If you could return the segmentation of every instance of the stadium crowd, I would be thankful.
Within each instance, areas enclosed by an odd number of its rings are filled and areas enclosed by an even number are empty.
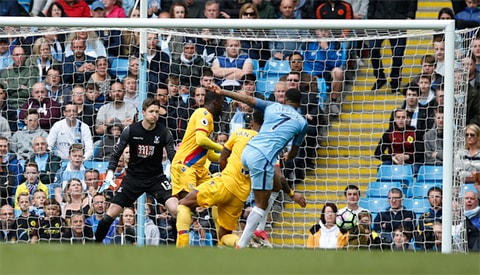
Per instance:
[[[0,241],[87,243],[92,242],[112,199],[121,187],[130,159],[130,151],[115,152],[123,130],[139,121],[142,105],[139,93],[139,35],[136,31],[96,30],[28,36],[0,37],[0,155],[2,159],[0,170]],[[385,74],[380,56],[383,40],[374,40],[369,44],[328,41],[329,37],[351,36],[350,30],[316,30],[310,34],[305,31],[286,29],[272,30],[268,37],[279,38],[268,41],[230,38],[223,40],[209,36],[213,30],[204,29],[205,36],[200,38],[147,33],[146,97],[159,103],[159,122],[169,130],[176,147],[185,140],[190,119],[198,108],[209,109],[205,101],[214,84],[225,90],[260,99],[285,104],[287,90],[301,91],[301,103],[298,110],[307,122],[306,135],[296,158],[280,163],[286,183],[291,187],[304,179],[308,170],[316,167],[316,150],[325,136],[329,121],[342,113],[342,95],[349,81],[354,81],[351,71],[364,65],[365,52],[369,52],[376,80],[370,90],[377,92],[388,83],[391,92],[405,95],[404,105],[392,111],[390,127],[382,137],[374,154],[384,164],[412,164],[415,174],[422,165],[442,165],[443,107],[445,68],[443,64],[445,43],[443,35],[433,35],[434,54],[421,57],[422,73],[403,83],[401,71],[407,38],[388,39],[393,51],[393,66],[388,78]],[[438,250],[441,219],[441,187],[427,191],[431,210],[418,218],[402,204],[404,191],[393,188],[388,193],[388,209],[373,216],[368,210],[358,206],[359,188],[350,184],[345,190],[347,208],[338,210],[336,204],[326,203],[319,222],[310,229],[307,247],[336,248],[357,244],[395,250]],[[148,0],[148,17],[157,20],[164,18],[221,18],[297,20],[308,19],[415,19],[418,1],[350,0],[346,1],[326,0],[263,0],[241,1],[202,0],[168,1]],[[480,149],[480,36],[472,38],[471,51],[457,46],[458,71],[468,70],[467,124],[465,149],[457,155],[469,163],[459,172],[467,183],[474,184],[478,191],[464,194],[474,200],[465,200],[469,249],[479,250],[480,215],[478,209]],[[58,0],[22,2],[1,0],[0,16],[88,17],[97,18],[134,18],[140,16],[140,0]],[[252,106],[235,100],[224,100],[220,114],[215,114],[211,141],[201,145],[213,151],[219,151],[236,130],[247,127],[252,120]],[[177,237],[175,214],[154,197],[148,197],[145,237],[147,245],[174,244]],[[109,222],[104,244],[136,243],[135,221],[136,208],[126,205],[119,217]],[[211,209],[196,208],[190,228],[190,245],[213,245],[217,243]],[[480,19],[465,16],[466,12],[480,14],[477,1],[466,1],[465,10],[440,9],[438,19],[455,19],[459,28],[480,27]],[[335,225],[335,214],[348,208],[357,215],[361,232],[345,232]],[[261,90],[259,68],[267,69],[274,64],[286,64],[286,71],[272,73],[269,79],[275,82],[271,91]],[[164,152],[163,169],[168,180],[177,176],[173,170],[177,163]],[[307,36],[319,38],[316,42],[289,41],[280,38]],[[218,159],[206,165],[206,173],[221,172]],[[127,62],[128,72],[113,71],[114,62]],[[245,220],[255,203],[251,199],[246,202],[241,222]],[[253,235],[263,244],[269,241],[263,229]],[[105,179],[116,182],[104,192],[97,192]],[[116,169],[95,166],[110,162],[114,154]],[[244,37],[255,34],[255,30],[242,30]],[[15,33],[15,28],[4,27],[6,33]],[[297,202],[294,191],[288,195]],[[327,83],[324,91],[319,83]]]

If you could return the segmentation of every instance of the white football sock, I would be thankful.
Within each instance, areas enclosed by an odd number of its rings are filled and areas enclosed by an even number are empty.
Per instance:
[[[262,209],[255,206],[252,210],[247,219],[246,225],[244,230],[238,243],[239,248],[245,248],[249,242],[251,237],[252,237],[254,231],[258,224],[264,216],[266,211]]]
[[[271,210],[276,199],[278,195],[278,192],[273,192],[273,190],[269,198],[268,205],[265,211],[265,215],[264,216],[258,225],[256,229],[260,231],[266,230],[265,229],[266,224],[268,217],[268,215]]]

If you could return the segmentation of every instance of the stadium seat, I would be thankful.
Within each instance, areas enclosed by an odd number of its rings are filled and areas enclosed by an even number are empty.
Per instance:
[[[408,187],[407,192],[407,197],[412,198],[427,198],[429,189],[435,186],[442,188],[441,184],[439,184],[432,182],[421,182],[417,180],[413,185]]]
[[[463,197],[465,193],[465,192],[470,191],[472,191],[478,194],[476,189],[475,188],[473,183],[467,183],[463,185],[461,189],[460,194]]]
[[[430,207],[430,204],[426,198],[405,198],[404,201],[403,206],[404,206],[406,210],[410,210],[414,212],[415,213],[417,217],[422,214],[428,211]]]
[[[101,173],[105,173],[108,167],[109,162],[105,161],[86,160],[85,162],[84,160],[84,165],[86,169],[95,169],[99,171]]]
[[[256,79],[260,79],[262,76],[262,69],[261,69],[259,64],[259,60],[255,59],[251,59],[253,64],[253,74],[255,74],[256,78]]]
[[[413,172],[412,165],[387,165],[383,164],[379,166],[377,177],[377,181],[384,181],[389,182],[396,181],[401,182],[404,189],[413,184]]]
[[[256,88],[257,92],[262,93],[263,93],[266,98],[268,99],[269,96],[274,92],[275,86],[279,79],[279,77],[272,76],[265,78],[257,79],[256,86]]]
[[[271,59],[267,60],[263,70],[264,72],[264,77],[268,77],[273,76],[279,77],[283,75],[287,74],[291,71],[289,61],[287,60],[282,60]]]
[[[375,198],[385,198],[385,200],[388,196],[389,190],[392,188],[398,188],[402,190],[402,185],[400,182],[396,181],[388,182],[386,181],[382,182],[378,181],[376,182],[370,182],[367,188],[366,192],[366,196],[370,198],[374,197]]]
[[[442,166],[438,166],[422,165],[419,169],[417,177],[417,182],[422,182],[437,183],[435,184],[441,185],[443,181],[443,168]]]
[[[371,212],[376,214],[379,212],[384,211],[390,207],[389,203],[387,198],[373,198],[363,197],[365,198],[360,198],[359,202],[359,206],[369,210]]]
[[[128,73],[128,65],[129,61],[128,58],[116,58],[110,57],[109,60],[109,73],[116,77],[121,81]]]

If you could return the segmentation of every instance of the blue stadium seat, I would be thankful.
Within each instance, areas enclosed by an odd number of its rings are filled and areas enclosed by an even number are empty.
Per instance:
[[[287,74],[291,71],[289,61],[287,60],[282,60],[270,59],[268,60],[267,60],[263,70],[264,72],[264,77],[274,76],[279,77],[283,75]]]
[[[412,198],[427,198],[429,189],[435,186],[442,188],[441,184],[438,184],[434,182],[421,182],[417,180],[413,185],[408,187],[407,193],[407,197]]]
[[[259,64],[259,60],[255,59],[251,59],[253,64],[253,73],[255,74],[256,78],[256,79],[260,79],[262,76],[262,69],[261,69]]]
[[[257,92],[262,93],[264,94],[267,99],[274,91],[275,85],[278,82],[279,78],[278,76],[272,76],[265,78],[257,79],[256,86],[256,88]]]
[[[105,173],[108,167],[109,162],[105,161],[86,160],[84,162],[85,169],[95,169],[99,171],[101,173]]]
[[[430,204],[426,198],[405,198],[404,201],[403,206],[404,206],[406,210],[410,210],[414,212],[415,213],[417,217],[422,214],[428,211],[429,211],[430,205]]]
[[[478,195],[479,195],[476,189],[475,188],[473,183],[467,183],[463,185],[461,189],[460,194],[463,197],[465,193],[465,192],[470,191],[472,191],[476,193],[478,197]]]
[[[385,181],[382,182],[378,181],[376,182],[370,182],[367,188],[366,192],[366,196],[370,198],[372,197],[379,198],[385,198],[385,200],[388,196],[389,190],[392,188],[398,188],[402,190],[402,185],[400,182],[396,181],[389,182]]]
[[[412,165],[387,165],[383,164],[379,166],[377,177],[377,181],[385,181],[389,182],[396,181],[400,182],[405,189],[413,184],[413,172]]]
[[[384,211],[390,207],[389,203],[387,198],[373,198],[363,197],[365,198],[360,198],[359,202],[359,206],[369,210],[371,212],[373,217],[373,213],[377,214],[379,212]]]
[[[439,185],[441,185],[443,181],[443,166],[439,166],[421,165],[419,169],[417,177],[417,181],[420,182],[424,182],[435,183]]]
[[[128,65],[129,61],[128,58],[118,58],[110,57],[109,60],[109,73],[116,77],[121,81],[128,73]]]

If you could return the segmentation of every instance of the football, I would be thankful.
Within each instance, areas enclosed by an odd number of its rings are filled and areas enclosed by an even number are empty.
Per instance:
[[[350,210],[348,209],[347,209],[343,211],[336,214],[336,225],[341,229],[345,230],[349,230],[357,226],[357,221],[356,214]]]

